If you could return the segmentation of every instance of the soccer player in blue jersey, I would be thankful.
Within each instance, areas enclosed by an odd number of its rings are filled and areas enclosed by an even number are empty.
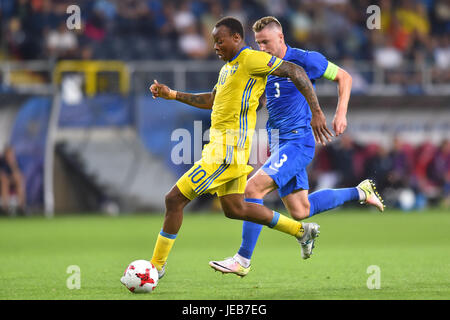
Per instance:
[[[384,211],[384,205],[371,180],[365,180],[356,187],[337,189],[323,189],[308,195],[309,186],[306,168],[313,158],[316,141],[325,145],[325,141],[313,128],[314,119],[306,100],[289,79],[268,75],[266,90],[267,107],[269,115],[267,123],[271,156],[248,182],[245,191],[245,201],[262,205],[264,196],[276,188],[286,208],[294,219],[301,220],[331,209],[350,201],[358,201],[375,206],[380,211]],[[303,67],[312,82],[321,77],[337,82],[339,95],[338,105],[332,124],[336,136],[342,134],[347,127],[346,114],[351,91],[352,79],[347,72],[329,61],[321,53],[292,48],[285,43],[281,23],[275,18],[270,16],[259,19],[253,26],[256,41],[262,51]],[[263,226],[244,220],[241,246],[236,256],[220,261],[210,261],[209,265],[217,271],[245,276],[250,270],[250,259]],[[312,237],[301,245],[303,259],[309,258],[314,247],[314,240],[320,232],[317,225]]]

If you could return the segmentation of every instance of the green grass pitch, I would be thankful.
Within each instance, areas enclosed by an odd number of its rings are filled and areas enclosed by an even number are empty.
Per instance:
[[[369,210],[340,210],[320,214],[308,220],[321,224],[321,233],[312,257],[308,260],[300,259],[300,248],[295,240],[279,232],[264,227],[252,261],[252,271],[244,278],[215,272],[208,265],[208,261],[233,255],[240,245],[241,221],[227,219],[220,213],[186,213],[183,224],[168,261],[167,273],[152,294],[132,294],[122,286],[119,280],[128,263],[136,259],[150,259],[154,244],[163,222],[162,214],[109,217],[98,215],[63,216],[52,219],[39,218],[0,218],[0,300],[17,299],[69,299],[202,300],[244,300],[273,299],[277,300],[318,299],[450,299],[450,214],[441,210],[407,213],[389,210],[382,214]],[[66,272],[70,265],[80,266],[81,289],[67,289],[67,279],[72,275]],[[372,273],[367,273],[368,266],[379,266],[380,289],[368,289],[367,282]]]

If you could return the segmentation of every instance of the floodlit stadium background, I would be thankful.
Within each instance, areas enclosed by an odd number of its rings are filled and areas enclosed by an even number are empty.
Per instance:
[[[265,15],[274,15],[282,22],[287,43],[292,46],[320,52],[353,76],[353,88],[349,106],[347,134],[325,147],[318,146],[316,156],[309,169],[311,190],[352,186],[365,178],[374,178],[388,206],[408,211],[436,207],[450,208],[450,3],[444,0],[360,1],[339,0],[305,1],[273,0],[233,1],[103,0],[80,1],[32,0],[0,0],[0,153],[7,144],[13,146],[26,185],[27,215],[58,214],[69,212],[106,212],[110,214],[139,211],[161,211],[164,206],[164,195],[187,168],[199,158],[210,113],[177,102],[152,99],[147,87],[156,79],[177,90],[199,92],[212,90],[222,63],[213,53],[210,33],[217,19],[229,15],[239,18],[245,26],[247,44],[257,49],[251,29],[253,22]],[[316,82],[319,101],[326,114],[330,128],[337,101],[337,85],[324,79]],[[263,108],[258,115],[258,137],[252,164],[256,168],[264,162],[267,148],[263,132],[267,114]],[[369,29],[367,22],[372,13],[366,9],[374,3],[381,10],[380,29]],[[190,205],[192,210],[217,209],[214,199],[207,194]],[[181,154],[186,163],[178,163],[177,145],[188,136],[190,143],[189,152]],[[77,11],[67,10],[74,3],[80,10],[80,28],[69,29]],[[271,206],[282,206],[277,194],[273,192],[266,202]],[[14,209],[1,214],[14,215],[17,201],[13,195],[9,204]]]

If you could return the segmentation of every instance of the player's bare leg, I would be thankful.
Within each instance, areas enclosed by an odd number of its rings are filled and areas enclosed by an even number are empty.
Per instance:
[[[291,216],[296,220],[302,220],[309,217],[310,209],[310,204],[308,198],[308,190],[304,190],[300,189],[282,198],[283,203]],[[260,168],[255,175],[247,182],[245,193],[245,198],[253,198],[262,199],[270,192],[276,189],[277,185],[271,177]]]
[[[154,249],[151,261],[158,270],[158,275],[160,279],[164,276],[165,272],[166,261],[173,245],[177,234],[181,227],[183,218],[183,208],[191,201],[180,192],[179,188],[175,185],[165,197],[166,211],[162,230],[158,236]]]
[[[277,186],[273,179],[265,172],[261,168],[247,181],[247,185],[245,191],[245,198],[254,198],[261,199],[270,192],[276,189]]]
[[[176,185],[169,191],[169,192],[165,197],[165,203],[166,209],[164,221],[163,226],[163,231],[170,234],[177,234],[182,225],[183,217],[183,210],[190,200],[184,196]]]
[[[294,219],[298,220],[302,220],[308,218],[310,213],[310,203],[308,197],[308,190],[299,189],[301,190],[297,190],[286,196],[281,198],[282,201],[289,213]]]
[[[273,218],[273,211],[266,207],[255,204],[249,203],[244,202],[244,194],[230,194],[228,195],[222,196],[219,198],[223,210],[226,217],[232,219],[245,220],[253,222],[264,225],[269,225]]]

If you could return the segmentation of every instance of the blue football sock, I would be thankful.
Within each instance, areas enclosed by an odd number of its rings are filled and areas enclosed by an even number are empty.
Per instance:
[[[249,221],[244,221],[243,223],[242,236],[242,240],[240,248],[238,254],[247,259],[251,259],[252,254],[256,245],[259,235],[264,225],[257,224]],[[246,198],[245,201],[248,202],[263,205],[263,199]]]
[[[310,216],[338,207],[346,202],[359,200],[359,194],[357,188],[343,188],[341,189],[325,189],[317,191],[309,195],[308,198],[311,206],[310,209]],[[264,225],[257,224],[249,221],[243,221],[242,240],[238,254],[245,258],[250,259],[252,255],[261,231]],[[263,199],[246,198],[244,201],[263,205]]]
[[[317,191],[309,195],[308,197],[310,204],[310,217],[314,215],[337,207],[347,202],[352,201],[359,200],[359,194],[357,188],[344,188],[340,189],[325,189]]]

